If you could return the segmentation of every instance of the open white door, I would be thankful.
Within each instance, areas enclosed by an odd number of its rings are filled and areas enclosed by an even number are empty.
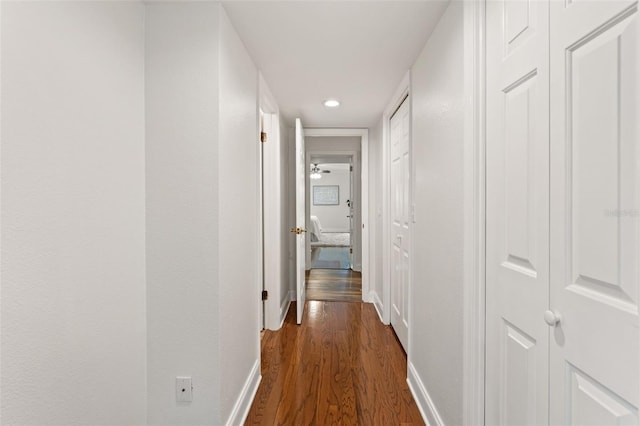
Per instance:
[[[296,178],[296,227],[290,231],[296,233],[296,263],[297,323],[301,325],[304,308],[306,284],[305,284],[306,238],[304,234],[306,231],[306,224],[305,205],[306,201],[305,186],[306,169],[305,164],[305,155],[304,132],[300,118],[296,119],[295,134],[295,156]]]

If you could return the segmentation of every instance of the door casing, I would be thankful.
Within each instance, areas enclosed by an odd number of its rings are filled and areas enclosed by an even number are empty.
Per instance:
[[[373,221],[370,216],[369,195],[369,133],[368,129],[348,128],[305,128],[305,137],[361,137],[360,159],[361,171],[360,169],[361,185],[360,192],[361,216],[362,220],[361,227],[361,251],[362,263],[361,267],[362,279],[362,294],[363,302],[373,302],[370,287],[370,283],[376,278],[373,277],[374,269],[370,267],[369,249],[370,241],[370,228]]]

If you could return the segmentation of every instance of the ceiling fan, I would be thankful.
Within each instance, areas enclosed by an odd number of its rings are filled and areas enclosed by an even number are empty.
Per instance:
[[[312,163],[311,166],[312,166],[310,170],[310,178],[313,179],[319,179],[321,178],[323,173],[331,173],[331,171],[330,170],[326,170],[320,169],[317,163],[315,164]]]

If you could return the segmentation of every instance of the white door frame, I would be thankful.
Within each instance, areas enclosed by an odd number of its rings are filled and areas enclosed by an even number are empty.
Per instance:
[[[281,187],[282,176],[280,171],[285,165],[281,164],[280,151],[281,141],[278,106],[263,77],[260,73],[258,80],[258,117],[261,109],[264,113],[266,118],[270,116],[272,120],[271,127],[272,131],[266,143],[262,143],[261,147],[264,164],[259,165],[262,171],[259,175],[260,183],[259,187],[260,225],[261,234],[259,248],[260,252],[259,265],[261,273],[260,290],[262,290],[262,282],[269,296],[264,305],[264,329],[276,330],[280,328],[283,320],[282,309],[279,302],[282,298],[281,292],[282,268],[282,254],[281,245],[288,244],[281,223],[281,216],[287,213],[283,211]],[[285,315],[288,308],[288,304],[285,308]],[[269,246],[269,251],[263,248]],[[256,297],[260,296],[257,291]]]
[[[391,216],[390,205],[391,196],[390,191],[391,180],[389,163],[390,159],[390,121],[391,117],[410,93],[410,73],[408,70],[391,99],[383,114],[382,145],[382,180],[383,184],[382,193],[382,206],[383,210],[382,221],[382,254],[383,258],[382,273],[383,292],[382,301],[376,300],[375,305],[383,324],[390,324],[391,314],[391,253],[390,220]],[[412,191],[414,176],[413,156],[411,156],[410,195],[410,205],[412,206],[414,197]],[[409,258],[409,283],[412,283],[412,259]],[[410,253],[413,253],[412,241],[409,242]],[[410,221],[412,224],[414,219],[412,209]],[[412,152],[412,142],[410,137],[409,144]]]
[[[361,182],[361,207],[362,229],[361,240],[362,278],[362,296],[364,302],[373,302],[372,298],[370,284],[372,277],[372,272],[369,261],[370,255],[370,226],[375,222],[370,218],[369,197],[369,167],[368,152],[369,148],[368,143],[369,133],[369,129],[347,128],[305,128],[305,137],[361,137],[361,168],[360,172]]]
[[[464,68],[465,88],[464,163],[464,292],[463,375],[463,424],[484,424],[485,418],[485,296],[486,292],[485,271],[486,259],[485,255],[486,193],[485,179],[486,173],[486,147],[485,136],[486,120],[485,115],[486,87],[485,64],[486,60],[485,15],[486,0],[464,1]]]
[[[343,151],[315,150],[307,145],[306,150],[306,164],[307,170],[310,170],[311,157],[318,156],[336,156],[334,155],[349,157],[352,159],[352,163],[355,167],[355,171],[360,176],[361,167],[358,163],[362,160],[357,158],[358,151]],[[307,174],[306,182],[307,182],[306,190],[309,195],[306,202],[307,224],[310,224],[310,215],[312,199],[311,182]],[[307,232],[307,262],[306,264],[307,270],[311,270],[310,239],[310,234]],[[353,243],[353,235],[351,235],[351,246],[355,252],[360,249],[360,259],[362,259],[362,253],[363,249],[362,244],[356,249]],[[360,214],[359,223],[365,223],[362,219],[362,205],[359,208]],[[355,265],[351,264],[351,269],[356,270]],[[361,195],[357,202],[360,203]],[[352,193],[350,197],[354,197]],[[359,269],[362,269],[361,264]]]

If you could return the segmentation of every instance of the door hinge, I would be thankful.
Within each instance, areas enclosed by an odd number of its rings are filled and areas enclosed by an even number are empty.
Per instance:
[[[349,250],[350,255],[351,254],[353,253],[353,249],[351,247]]]
[[[267,141],[267,133],[265,132],[261,132],[260,138],[262,143],[268,142]]]
[[[264,301],[268,300],[268,292],[267,290],[263,290],[262,293],[262,301]]]
[[[353,166],[351,164],[350,166],[350,172],[354,171],[353,170]]]

